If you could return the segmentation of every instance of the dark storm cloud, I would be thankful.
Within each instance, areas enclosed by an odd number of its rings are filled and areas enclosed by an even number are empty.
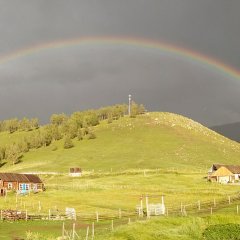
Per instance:
[[[36,116],[46,120],[53,112],[65,112],[70,113],[77,110],[111,104],[126,101],[126,96],[131,92],[136,100],[145,104],[149,110],[157,110],[177,112],[193,118],[206,124],[213,125],[240,120],[240,113],[238,105],[240,99],[239,94],[240,82],[212,70],[173,56],[165,56],[158,52],[114,46],[105,47],[97,46],[78,47],[44,51],[0,65],[0,101],[1,119],[16,116]],[[16,1],[0,1],[0,55],[40,43],[85,36],[113,35],[139,37],[165,41],[190,48],[221,60],[236,67],[240,66],[239,54],[240,30],[238,26],[240,21],[240,0],[200,0],[134,0],[130,1],[104,0],[72,1],[54,0],[30,1],[24,0]]]

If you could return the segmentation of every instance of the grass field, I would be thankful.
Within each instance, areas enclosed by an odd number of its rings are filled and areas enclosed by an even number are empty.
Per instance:
[[[59,175],[48,174],[40,175],[46,186],[46,191],[41,193],[18,197],[13,193],[9,193],[7,198],[0,198],[0,209],[10,209],[28,210],[29,214],[34,213],[39,213],[39,202],[41,206],[41,215],[57,209],[60,212],[64,212],[66,207],[74,207],[79,215],[96,216],[96,212],[103,215],[118,215],[120,209],[125,214],[134,213],[136,206],[140,204],[140,197],[148,194],[150,203],[159,203],[163,194],[166,205],[169,210],[169,218],[164,217],[147,222],[133,224],[119,229],[110,234],[108,230],[101,233],[95,239],[202,239],[192,235],[195,230],[191,230],[192,226],[197,228],[196,233],[201,235],[204,228],[213,222],[228,222],[234,221],[239,222],[239,217],[234,215],[231,209],[229,216],[211,217],[203,217],[189,216],[184,218],[171,215],[171,209],[180,209],[181,204],[187,205],[192,204],[197,206],[197,202],[226,200],[231,196],[239,194],[239,186],[225,185],[216,184],[207,182],[205,177],[208,169],[212,163],[220,163],[239,164],[240,156],[240,145],[219,135],[191,120],[174,114],[166,113],[151,113],[133,118],[124,117],[110,124],[103,122],[94,129],[98,138],[92,140],[74,141],[75,148],[64,149],[62,140],[56,141],[48,147],[32,150],[24,155],[21,162],[13,166],[7,163],[0,168],[1,172],[55,172]],[[1,223],[0,226],[2,235],[10,238],[16,233],[22,236],[29,230],[40,233],[42,238],[48,235],[58,236],[61,231],[61,222],[52,221],[48,222],[35,222]],[[30,133],[19,132],[14,134],[0,133],[0,143],[8,144],[21,138]],[[81,167],[84,175],[80,178],[72,178],[67,175],[69,167]],[[225,206],[222,210],[218,208],[219,215],[224,213]],[[50,229],[46,232],[42,232],[41,228],[47,229],[44,224]],[[141,232],[143,237],[139,237]]]

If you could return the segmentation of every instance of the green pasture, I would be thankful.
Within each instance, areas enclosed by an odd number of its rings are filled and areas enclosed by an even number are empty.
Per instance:
[[[46,187],[46,191],[36,194],[31,193],[30,195],[22,196],[17,196],[13,193],[9,193],[6,198],[0,198],[0,208],[3,209],[27,209],[29,213],[38,211],[40,201],[42,213],[48,213],[49,209],[53,210],[56,209],[64,213],[66,207],[73,207],[81,214],[94,214],[97,212],[105,214],[118,214],[120,208],[124,212],[129,213],[135,211],[136,205],[140,205],[140,197],[143,195],[149,195],[149,203],[156,203],[161,202],[161,196],[164,195],[165,204],[169,209],[176,208],[182,204],[197,204],[197,201],[211,201],[223,199],[227,200],[228,196],[233,196],[239,194],[239,185],[234,186],[217,184],[208,182],[205,178],[205,174],[200,173],[165,172],[160,170],[152,171],[138,171],[125,173],[89,173],[79,178],[75,178],[64,175],[48,175],[41,177]]]

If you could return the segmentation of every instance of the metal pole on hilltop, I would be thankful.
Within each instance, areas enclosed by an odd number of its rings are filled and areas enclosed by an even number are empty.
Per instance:
[[[129,93],[129,99],[128,110],[128,114],[130,117],[131,113],[131,97],[132,97]]]

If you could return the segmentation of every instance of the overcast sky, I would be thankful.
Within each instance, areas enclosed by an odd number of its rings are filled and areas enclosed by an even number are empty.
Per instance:
[[[160,51],[120,45],[104,45],[95,43],[91,45],[68,47],[43,51],[0,64],[0,120],[15,117],[38,117],[42,122],[46,122],[51,114],[64,112],[69,114],[74,111],[126,102],[129,92],[133,95],[134,100],[145,105],[149,111],[168,111],[182,114],[209,126],[240,121],[240,80],[223,74],[207,66],[173,55],[167,55]],[[240,69],[240,13],[240,0],[120,0],[67,0],[0,0],[0,57],[21,49],[48,42],[91,36],[121,36],[147,39],[167,42],[177,46],[188,48],[217,59],[237,69]]]

